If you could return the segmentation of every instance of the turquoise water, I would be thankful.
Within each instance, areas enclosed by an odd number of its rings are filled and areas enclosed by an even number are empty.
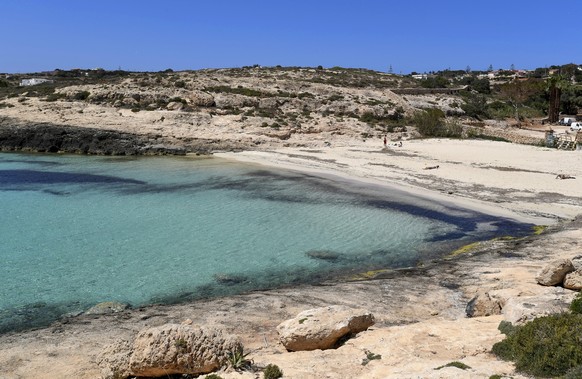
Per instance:
[[[331,276],[375,268],[413,266],[420,260],[433,258],[445,251],[465,243],[504,234],[524,234],[530,226],[413,197],[401,192],[291,172],[279,171],[217,159],[197,159],[186,157],[151,157],[131,158],[19,154],[2,153],[0,157],[0,332],[42,325],[68,313],[81,311],[98,302],[113,301],[127,302],[134,306],[185,301],[246,291],[321,280]]]

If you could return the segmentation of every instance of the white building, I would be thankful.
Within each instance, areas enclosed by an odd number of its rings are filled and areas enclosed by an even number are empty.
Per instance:
[[[30,79],[23,79],[20,84],[20,86],[29,86],[36,85],[49,82],[53,82],[52,80],[39,78],[34,78]]]

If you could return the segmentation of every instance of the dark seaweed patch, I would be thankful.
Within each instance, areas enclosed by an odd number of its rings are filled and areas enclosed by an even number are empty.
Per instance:
[[[121,178],[113,176],[88,174],[84,173],[57,172],[49,171],[22,170],[0,170],[0,186],[11,185],[44,184],[72,184],[76,183],[83,184],[143,184],[146,182],[130,179]]]

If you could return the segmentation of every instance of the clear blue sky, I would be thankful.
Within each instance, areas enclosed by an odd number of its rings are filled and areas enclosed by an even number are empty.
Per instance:
[[[201,0],[0,0],[0,72],[16,73],[78,68],[98,68],[149,71],[231,67],[258,64],[266,66],[330,66],[358,67],[387,71],[390,65],[395,73],[421,72],[446,69],[486,70],[490,64],[495,68],[535,68],[553,64],[582,63],[582,1],[500,0],[479,1],[463,0],[408,0],[404,1],[376,0],[288,0]]]

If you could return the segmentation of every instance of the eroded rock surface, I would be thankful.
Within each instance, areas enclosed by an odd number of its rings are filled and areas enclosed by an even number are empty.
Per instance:
[[[574,271],[574,267],[570,259],[564,259],[555,260],[546,265],[537,276],[536,279],[539,284],[547,286],[552,286],[561,284],[568,273]]]
[[[287,350],[295,351],[325,349],[329,349],[335,346],[339,339],[347,335],[358,333],[367,329],[374,324],[375,320],[373,315],[369,312],[364,310],[355,310],[348,307],[340,306],[330,306],[309,310],[299,313],[295,318],[285,321],[277,326],[277,330],[280,336],[280,340]]]
[[[479,317],[486,316],[497,315],[501,314],[502,308],[501,302],[497,299],[491,297],[489,293],[485,292],[480,292],[472,299],[468,302],[466,309],[466,313],[468,317]]]
[[[570,304],[574,297],[576,292],[565,289],[560,287],[556,287],[544,294],[533,296],[529,296],[510,298],[505,305],[503,309],[504,319],[514,324],[522,324],[538,317],[546,316],[558,313],[567,312]]]
[[[563,286],[568,289],[575,290],[582,290],[582,269],[578,269],[578,270],[571,272],[567,274],[566,275],[563,281]]]
[[[159,327],[150,328],[140,331],[133,342],[120,341],[106,347],[101,354],[98,362],[102,370],[103,375],[107,378],[124,377],[131,375],[141,377],[157,377],[178,374],[188,374],[192,375],[212,372],[227,364],[228,353],[240,347],[240,343],[237,338],[225,335],[220,329],[198,327],[189,325],[171,324],[166,324]]]

